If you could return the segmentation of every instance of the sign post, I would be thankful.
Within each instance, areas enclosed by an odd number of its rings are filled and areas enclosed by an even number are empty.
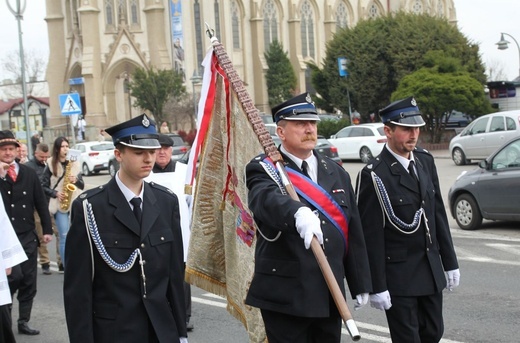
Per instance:
[[[345,57],[338,57],[337,60],[338,64],[339,76],[343,78],[347,78],[348,76],[348,59]],[[347,94],[349,109],[348,108],[349,114],[349,118],[352,125],[352,115],[350,99],[348,88],[347,89]]]
[[[74,146],[76,142],[74,128],[71,116],[76,114],[80,115],[82,112],[81,103],[79,93],[69,93],[65,94],[59,94],[59,100],[61,112],[62,116],[69,116],[70,120],[70,124],[72,135],[72,140]]]

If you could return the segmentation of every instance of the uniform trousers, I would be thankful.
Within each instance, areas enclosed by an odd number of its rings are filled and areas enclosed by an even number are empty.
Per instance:
[[[8,304],[0,306],[0,317],[1,321],[0,326],[0,342],[5,343],[16,343],[12,329],[12,324],[11,315],[9,307],[12,305]]]
[[[415,343],[438,343],[442,337],[444,330],[442,311],[442,292],[431,295],[411,297],[395,296],[391,296],[392,307],[386,311],[387,320],[390,331],[392,342]]]
[[[12,272],[8,277],[10,290],[12,296],[16,292],[18,292],[17,298],[20,304],[25,303],[32,302],[36,294],[37,276],[38,239],[35,230],[19,234],[18,233],[18,238],[26,254],[28,259],[20,264],[12,267]]]
[[[333,304],[334,309],[330,309],[333,313],[330,317],[316,318],[298,317],[278,312],[261,309],[261,312],[265,327],[267,336],[269,343],[339,343],[341,340],[341,330],[342,320],[337,310]]]

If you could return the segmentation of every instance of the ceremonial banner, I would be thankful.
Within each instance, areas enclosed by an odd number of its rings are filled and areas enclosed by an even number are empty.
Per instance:
[[[247,190],[245,184],[245,166],[254,156],[264,152],[235,92],[230,86],[229,80],[212,51],[207,56],[204,63],[205,70],[198,119],[198,133],[192,148],[188,170],[187,183],[193,186],[193,211],[190,242],[186,272],[186,278],[189,283],[215,294],[225,297],[228,303],[227,310],[245,325],[251,342],[264,342],[266,337],[259,309],[244,305],[245,297],[254,271],[255,225],[247,205]],[[197,170],[196,182],[192,181],[198,156],[201,162]]]

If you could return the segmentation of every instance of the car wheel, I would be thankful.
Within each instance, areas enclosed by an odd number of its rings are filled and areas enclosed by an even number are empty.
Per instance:
[[[367,147],[362,147],[360,150],[359,154],[360,158],[363,163],[368,163],[372,158],[373,157],[371,152],[369,148]]]
[[[113,163],[109,163],[108,169],[109,171],[109,175],[112,177],[114,177],[116,173],[117,172],[114,164]]]
[[[459,227],[464,230],[474,230],[478,228],[482,223],[482,216],[475,200],[471,195],[467,194],[463,194],[458,196],[454,204],[455,208],[454,210],[455,216],[456,221]]]
[[[467,161],[464,152],[459,148],[455,148],[452,152],[452,159],[456,165],[466,165],[467,163]]]
[[[91,174],[91,172],[90,172],[86,163],[84,163],[82,167],[82,174],[85,176],[90,176]]]

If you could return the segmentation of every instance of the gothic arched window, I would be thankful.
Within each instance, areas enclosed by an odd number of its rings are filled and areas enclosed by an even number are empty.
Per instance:
[[[264,40],[264,46],[266,51],[270,45],[274,40],[279,41],[278,32],[278,15],[276,6],[273,0],[267,0],[264,7],[263,12],[263,18]]]
[[[415,0],[414,4],[412,6],[412,13],[418,14],[422,14],[424,9],[423,6],[423,4],[421,0]]]
[[[129,6],[130,10],[130,21],[129,23],[130,27],[135,28],[139,28],[140,26],[139,4],[139,0],[130,0]]]
[[[336,10],[336,29],[347,28],[348,26],[348,10],[346,5],[344,2],[340,2]]]
[[[115,15],[114,0],[105,0],[104,3],[105,18],[105,22],[107,29],[110,28],[114,28],[115,26]]]
[[[239,49],[241,48],[240,39],[240,28],[241,24],[240,20],[241,16],[240,9],[236,1],[233,0],[231,3],[231,11],[232,25],[233,47],[235,49]]]
[[[368,10],[368,17],[371,18],[375,18],[379,17],[379,9],[376,4],[372,2]]]
[[[302,51],[302,55],[304,58],[309,57],[315,59],[315,42],[314,25],[315,27],[314,13],[311,5],[308,0],[304,0],[301,7],[301,29]]]

